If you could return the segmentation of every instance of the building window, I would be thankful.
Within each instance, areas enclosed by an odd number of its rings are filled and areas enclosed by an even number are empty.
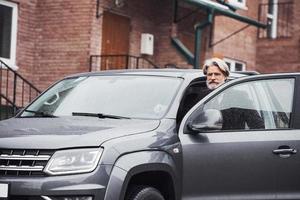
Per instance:
[[[258,36],[258,38],[269,38],[273,39],[280,38],[284,38],[291,37],[292,35],[293,5],[293,1],[291,0],[284,0],[286,1],[278,0],[268,0],[268,3],[264,3],[260,4],[259,9],[259,20],[264,23],[268,24],[268,28],[266,29],[259,29]]]
[[[246,10],[248,9],[246,5],[246,0],[227,0],[224,2],[228,2],[226,3],[236,9],[241,9]]]
[[[13,68],[15,67],[16,53],[16,49],[17,29],[17,4],[10,2],[2,0],[0,0],[0,59]]]
[[[224,60],[227,64],[229,67],[230,71],[245,71],[246,69],[246,63],[244,62],[238,61],[233,59],[225,58],[224,59]]]
[[[246,0],[236,0],[238,4],[243,5],[241,6],[246,7]]]

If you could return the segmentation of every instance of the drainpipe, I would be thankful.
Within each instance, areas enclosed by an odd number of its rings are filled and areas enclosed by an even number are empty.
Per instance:
[[[202,33],[203,29],[211,24],[213,20],[213,16],[214,10],[211,10],[207,12],[207,19],[202,22],[199,23],[195,25],[195,41],[194,58],[194,69],[199,69],[200,67],[200,61],[201,47],[201,43]]]

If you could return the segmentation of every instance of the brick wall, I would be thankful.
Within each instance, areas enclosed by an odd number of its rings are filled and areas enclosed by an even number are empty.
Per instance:
[[[100,54],[101,51],[102,17],[96,18],[96,0],[80,0],[76,1],[68,0],[19,0],[19,17],[18,32],[17,55],[17,64],[20,68],[19,72],[41,89],[47,88],[50,84],[66,75],[89,70],[89,56]],[[177,53],[170,43],[170,34],[173,14],[172,9],[172,0],[167,0],[163,1],[157,0],[133,0],[128,3],[122,8],[115,8],[112,0],[100,1],[100,14],[105,10],[109,10],[118,14],[128,16],[131,20],[130,45],[130,55],[140,56],[140,43],[141,33],[151,33],[155,36],[154,56],[145,56],[149,59],[163,66],[171,61],[177,63],[179,62],[184,63],[184,59]]]
[[[89,64],[90,42],[90,38],[92,29],[91,25],[92,19],[95,15],[94,8],[95,1],[91,0],[44,0],[39,2],[38,0],[36,16],[38,20],[36,29],[35,30],[37,35],[36,40],[35,56],[34,58],[36,63],[34,69],[36,76],[35,81],[41,88],[45,88],[51,83],[61,78],[66,75],[79,72],[88,71]]]
[[[44,89],[57,80],[71,73],[84,72],[89,70],[89,56],[101,54],[102,26],[102,17],[96,18],[96,0],[16,0],[19,4],[19,16],[17,50],[17,64],[20,68],[19,72],[34,83],[39,89]],[[130,47],[129,51],[131,55],[140,56],[140,43],[141,33],[150,33],[154,35],[154,55],[145,57],[162,66],[173,63],[185,68],[190,66],[171,44],[170,37],[174,32],[173,17],[173,0],[128,0],[122,8],[114,7],[114,0],[100,0],[99,14],[107,10],[130,18],[131,22],[130,41]],[[219,41],[247,25],[238,21],[217,15],[213,28],[213,37],[210,42],[210,28],[205,28],[202,42],[205,53],[202,57],[202,63],[204,58],[208,58],[215,54],[221,54],[226,57],[232,58],[246,62],[248,70],[271,71],[266,66],[274,66],[268,59],[264,59],[275,55],[273,54],[283,52],[285,48],[272,50],[267,42],[259,41],[258,52],[256,55],[257,29],[251,26],[228,39],[211,47],[209,45]],[[194,32],[193,23],[201,21],[199,16],[190,18],[178,24],[176,35],[193,51],[194,39]],[[300,52],[294,49],[299,46],[299,38],[293,38],[288,40],[274,42],[293,48],[287,55],[296,70],[297,67],[297,58]],[[247,3],[248,11],[236,11],[241,14],[256,19],[258,14],[258,6],[259,0],[253,0]],[[295,9],[295,15],[299,17],[299,10]],[[300,28],[295,27],[295,32]],[[258,65],[255,64],[258,57]]]
[[[32,75],[34,71],[35,59],[34,61],[35,47],[35,42],[36,34],[35,36],[36,18],[36,8],[37,0],[18,0],[12,2],[18,3],[18,16],[17,39],[16,60],[16,64],[19,68],[18,72],[28,79],[32,81]]]
[[[300,0],[293,0],[293,12],[288,14],[291,14],[292,21],[290,21],[292,25],[292,37],[286,38],[280,38],[272,40],[273,39],[259,39],[257,45],[257,66],[261,72],[269,73],[272,72],[291,72],[300,71],[300,24],[298,23],[300,19]]]
[[[173,0],[132,0],[127,2],[124,6],[120,8],[114,7],[111,0],[106,0],[100,2],[100,13],[106,10],[110,10],[115,13],[129,17],[131,21],[130,44],[129,54],[136,56],[142,56],[146,58],[151,60],[160,66],[164,67],[163,66],[168,63],[185,64],[185,60],[179,54],[171,44],[170,39],[172,25],[173,15]],[[140,54],[140,43],[142,33],[149,33],[154,35],[154,56]],[[101,31],[95,30],[92,39],[94,41],[101,41]],[[98,27],[101,29],[102,18],[93,21],[93,27]],[[93,45],[93,54],[99,54],[101,51],[101,46]]]
[[[212,44],[218,43],[210,49],[212,54],[220,54],[225,57],[246,62],[246,70],[257,70],[256,63],[256,45],[257,27],[251,26],[235,34],[231,37],[219,43],[218,42],[222,40],[228,36],[248,25],[248,24],[226,17],[222,16],[217,16],[215,19],[215,23],[213,27],[213,37]],[[247,2],[248,11],[241,10],[235,11],[240,15],[248,17],[255,20],[258,18],[258,0],[252,0]]]
[[[95,17],[96,0],[79,0],[75,1],[71,0],[17,0],[19,12],[18,18],[17,53],[17,66],[19,66],[19,73],[32,82],[40,89],[44,89],[54,82],[68,74],[86,71],[89,69],[89,59],[91,44],[92,21]]]
[[[19,68],[18,73],[20,74],[28,80],[33,82],[34,74],[34,67],[36,63],[34,58],[35,52],[35,40],[36,36],[35,32],[36,22],[36,8],[37,0],[16,0],[12,2],[18,5],[17,45],[16,54],[16,64]],[[18,106],[24,106],[38,94],[31,90],[31,97],[30,95],[30,90],[27,84],[17,77],[16,86],[16,92],[17,96],[15,100]],[[12,72],[8,71],[4,68],[1,68],[1,93],[5,95],[9,100],[13,102],[14,86],[14,80],[15,76]],[[1,105],[11,105],[1,98]],[[26,93],[22,93],[23,90]]]

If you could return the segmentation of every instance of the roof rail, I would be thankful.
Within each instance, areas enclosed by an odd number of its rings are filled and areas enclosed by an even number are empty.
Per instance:
[[[163,66],[166,68],[170,68],[179,69],[181,68],[176,65],[177,64],[172,63],[168,63]]]

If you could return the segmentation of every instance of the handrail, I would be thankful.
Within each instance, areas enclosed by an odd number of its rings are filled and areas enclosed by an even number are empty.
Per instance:
[[[21,75],[10,67],[5,63],[4,62],[0,60],[0,64],[1,70],[2,68],[3,70],[2,65],[6,66],[4,67],[7,68],[7,69],[15,74],[16,74],[17,78],[18,77],[26,83],[35,90],[40,93],[42,92],[31,83],[27,80]]]
[[[2,98],[6,100],[9,104],[13,105],[13,102],[8,98],[2,94],[0,94],[0,100]]]
[[[110,55],[91,55],[90,58],[90,67],[89,71],[93,71],[103,69],[110,69],[119,68],[117,69],[123,68],[128,69],[149,68],[159,68],[155,63],[148,59],[143,57],[136,56],[124,54],[112,54]]]
[[[17,72],[7,65],[7,64],[0,60],[0,112],[4,111],[3,110],[3,105],[5,105],[12,108],[12,111],[11,116],[15,115],[18,108],[23,107],[31,101],[42,92],[37,88],[30,82]]]

